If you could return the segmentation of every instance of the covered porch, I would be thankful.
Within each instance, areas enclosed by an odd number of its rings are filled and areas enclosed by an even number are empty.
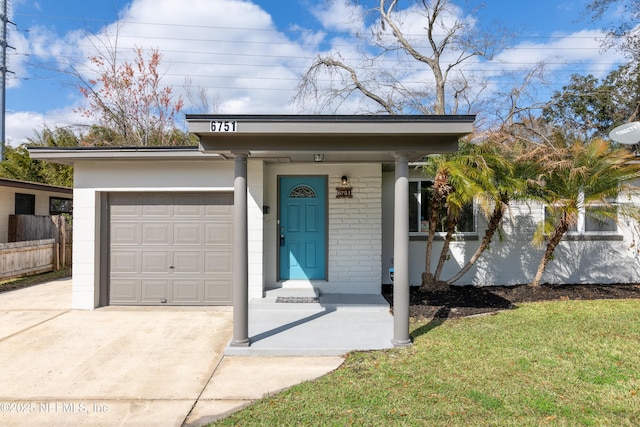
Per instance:
[[[380,340],[379,348],[410,345],[409,328],[409,162],[418,160],[429,154],[455,152],[458,146],[458,139],[472,131],[475,116],[352,116],[188,115],[189,131],[199,137],[200,152],[234,160],[233,301],[233,336],[228,350],[230,355],[263,352],[277,354],[280,340],[285,340],[290,351],[310,349],[323,338],[320,331],[339,330],[353,348],[357,336],[369,336],[369,350],[373,341]],[[318,301],[288,304],[271,301],[267,289],[283,283],[263,283],[263,299],[250,298],[249,283],[251,249],[248,210],[248,189],[251,184],[247,166],[248,159],[262,161],[264,165],[293,164],[325,165],[374,164],[395,170],[393,223],[394,285],[394,316],[391,320],[386,302],[380,294],[350,294],[343,292],[318,293]],[[368,324],[357,327],[360,322],[356,309],[368,311]],[[330,282],[332,263],[328,256],[325,281]],[[266,245],[263,251],[278,250],[274,241],[273,247]],[[371,322],[379,322],[381,327],[372,327]],[[340,187],[337,194],[328,197],[340,197]],[[327,340],[336,341],[334,335]],[[344,325],[351,325],[348,331]]]

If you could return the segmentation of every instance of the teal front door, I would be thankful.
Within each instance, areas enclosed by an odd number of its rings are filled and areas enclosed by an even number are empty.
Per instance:
[[[279,272],[280,280],[299,279],[313,279],[322,280],[326,279],[327,181],[327,176],[288,176],[279,178],[280,205],[279,210]]]

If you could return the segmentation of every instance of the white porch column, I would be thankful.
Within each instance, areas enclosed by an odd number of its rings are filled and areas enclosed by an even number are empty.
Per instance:
[[[397,347],[411,346],[411,340],[409,334],[409,305],[410,301],[409,294],[409,195],[408,168],[408,160],[405,154],[397,153],[395,163],[394,217],[394,282],[393,287],[394,335],[391,343]]]
[[[232,285],[233,289],[233,335],[230,347],[246,347],[250,345],[250,340],[248,334],[248,223],[247,200],[247,161],[248,153],[233,153],[235,157],[234,202],[233,269]]]

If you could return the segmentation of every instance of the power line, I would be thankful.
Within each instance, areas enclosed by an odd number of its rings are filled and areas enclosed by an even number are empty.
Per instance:
[[[256,31],[261,32],[292,34],[306,34],[320,32],[316,30],[302,28],[294,29],[293,28],[285,29],[257,27],[230,26],[222,25],[197,25],[190,23],[181,24],[164,22],[155,22],[124,20],[117,20],[120,25],[131,25],[152,26],[182,28],[196,28],[214,30]],[[95,18],[77,17],[61,15],[51,15],[16,13],[15,16],[44,19],[65,21],[88,22],[94,22],[105,25],[113,23],[113,20]],[[520,40],[529,40],[580,39],[593,39],[593,36],[581,36],[575,35],[571,36],[553,35],[546,36],[522,35],[514,35],[509,39]],[[355,36],[351,32],[345,31],[336,31],[320,30],[323,34],[330,35],[344,35]],[[407,37],[417,37],[424,36],[424,33],[403,33]],[[447,35],[435,33],[434,37],[442,37]],[[624,36],[615,36],[622,39]]]
[[[194,58],[202,57],[203,61],[191,60],[162,62],[170,65],[192,65],[196,67],[235,67],[254,68],[262,70],[271,65],[249,63],[254,59],[275,60],[274,67],[283,67],[294,70],[309,68],[300,62],[314,60],[316,56],[285,54],[270,54],[266,49],[260,50],[264,46],[287,48],[293,46],[307,52],[309,47],[315,47],[325,45],[334,47],[367,47],[357,43],[331,44],[325,41],[321,43],[305,43],[301,40],[273,41],[239,40],[227,40],[217,34],[215,39],[191,38],[184,37],[120,34],[118,38],[134,38],[139,41],[165,40],[186,45],[182,50],[160,50],[161,53],[176,53],[188,55]],[[293,92],[295,88],[274,87],[268,83],[274,80],[288,82],[299,81],[292,77],[244,76],[240,73],[235,75],[213,74],[212,73],[191,75],[180,73],[166,73],[165,76],[176,77],[188,77],[233,80],[234,85],[213,83],[209,86],[198,86],[199,88],[219,90],[241,90]],[[273,28],[256,28],[227,26],[160,23],[133,21],[120,21],[121,26],[132,25],[157,26],[164,28],[206,29],[220,32],[231,31],[267,32],[275,34],[292,35],[314,34],[318,31],[306,30],[280,30]],[[526,73],[534,70],[535,62],[511,62],[495,63],[476,61],[467,63],[475,67],[463,70],[468,73],[502,71],[510,67],[524,65],[524,69],[510,70],[514,72]],[[511,52],[536,50],[541,51],[561,51],[567,49],[584,51],[601,49],[585,46],[576,47],[553,47],[515,46],[504,49]],[[202,49],[189,51],[188,42],[217,44],[228,43],[233,45],[234,52],[227,52]],[[513,39],[526,41],[533,40],[565,40],[580,41],[595,38],[590,36],[520,36]],[[572,64],[572,69],[553,70],[553,73],[607,72],[608,70],[595,70],[590,66],[613,66],[618,63],[604,62],[588,62],[590,68],[576,69],[576,64]],[[14,77],[18,80],[68,82],[68,80],[50,77]],[[87,57],[58,55],[56,59],[64,59],[70,62],[83,63]],[[266,82],[251,87],[235,83],[238,78],[256,81],[253,83]],[[238,58],[241,63],[205,60],[210,56],[233,59]],[[490,85],[513,84],[505,78],[490,78]],[[418,72],[417,68],[406,68],[394,67],[395,72]],[[404,84],[410,85],[425,84],[425,81],[406,81],[400,80]],[[56,17],[48,16],[59,20],[82,20],[78,18],[60,16]],[[344,32],[323,32],[329,36],[350,35]],[[386,59],[379,59],[383,63],[399,63],[397,59]],[[547,62],[548,65],[569,66],[564,62]],[[95,19],[82,19],[86,21],[111,23],[111,21]],[[555,83],[544,87],[549,90],[564,84]],[[80,43],[78,51],[86,47],[95,48],[95,46]],[[56,61],[45,62],[51,68],[55,68]],[[22,16],[32,16],[43,19],[42,15],[19,14]],[[123,52],[132,48],[118,48],[116,53]],[[478,80],[470,79],[470,84],[480,84]],[[348,59],[344,61],[361,61],[362,58]],[[332,80],[320,80],[321,84]],[[280,63],[289,60],[292,64]],[[483,68],[474,66],[482,63]],[[489,67],[501,67],[494,70]],[[248,52],[243,53],[243,46]]]

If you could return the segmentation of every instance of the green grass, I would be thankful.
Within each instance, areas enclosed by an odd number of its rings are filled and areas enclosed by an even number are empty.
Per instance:
[[[0,293],[3,292],[22,288],[58,279],[70,277],[71,275],[71,269],[67,268],[58,271],[12,279],[4,280],[0,280]]]
[[[404,349],[350,354],[340,369],[315,381],[303,383],[273,397],[264,399],[213,425],[230,426],[593,426],[640,426],[640,300],[608,300],[604,301],[569,301],[526,304],[515,310],[489,316],[434,323],[421,322],[411,323],[414,346]]]

